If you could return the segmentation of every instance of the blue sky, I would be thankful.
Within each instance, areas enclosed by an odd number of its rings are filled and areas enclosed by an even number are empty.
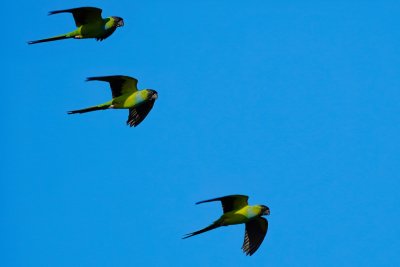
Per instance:
[[[0,108],[3,126],[2,136],[0,246],[2,266],[332,266],[399,266],[400,228],[399,188],[400,82],[399,76],[400,56],[399,19],[400,5],[398,1],[279,1],[142,1],[60,1],[53,3],[38,0],[3,3],[3,38],[1,44],[3,85],[0,95],[4,101]],[[247,257],[240,250],[244,234],[244,226],[227,227],[182,241],[182,235],[206,226],[221,214],[219,203],[193,205],[197,201],[229,194],[248,194],[250,204],[265,204],[271,208],[269,233],[255,256]],[[127,111],[116,110],[95,112],[82,115],[66,115],[67,111],[107,101],[111,95],[107,84],[84,81],[86,77],[116,74],[130,75],[139,79],[139,87],[158,90],[159,98],[146,120],[136,128],[126,127]],[[103,7],[103,16],[117,15],[124,18],[126,25],[102,43],[91,40],[70,40],[27,46],[26,41],[48,37],[70,31],[74,26],[72,17],[66,14],[47,16],[48,11],[81,6]]]

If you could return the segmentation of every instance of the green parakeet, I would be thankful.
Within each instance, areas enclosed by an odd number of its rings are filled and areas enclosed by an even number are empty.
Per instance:
[[[110,85],[112,93],[112,100],[102,104],[84,109],[69,111],[68,114],[84,113],[98,110],[111,109],[129,109],[129,116],[127,122],[128,125],[135,127],[141,123],[149,113],[158,97],[158,93],[154,90],[150,89],[137,90],[137,86],[138,80],[128,76],[117,75],[115,76],[109,76],[91,77],[87,78],[87,81],[101,81],[108,82]]]
[[[124,24],[123,18],[114,16],[103,18],[101,17],[102,9],[97,8],[93,7],[82,7],[70,9],[53,11],[49,12],[49,15],[57,14],[62,13],[72,13],[77,28],[75,30],[68,33],[56,36],[50,38],[33,41],[29,41],[28,44],[34,44],[39,43],[59,40],[71,38],[79,39],[88,38],[95,38],[99,41],[103,40],[110,36],[118,27],[122,27]]]
[[[261,216],[270,214],[270,211],[268,207],[263,205],[254,205],[252,206],[248,205],[248,196],[242,195],[228,195],[230,196],[221,197],[197,202],[196,204],[215,201],[221,201],[223,209],[223,215],[209,226],[200,230],[190,233],[183,237],[183,239],[191,237],[219,227],[238,224],[245,224],[245,235],[242,248],[243,252],[250,256],[255,253],[263,241],[268,229],[268,221]]]

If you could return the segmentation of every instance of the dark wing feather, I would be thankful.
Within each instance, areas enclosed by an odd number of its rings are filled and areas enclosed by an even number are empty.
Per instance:
[[[221,201],[222,206],[223,208],[223,212],[225,213],[242,208],[248,205],[248,196],[244,195],[231,195],[227,196],[211,199],[198,202],[195,204],[198,204],[215,201]]]
[[[113,27],[111,28],[106,31],[105,32],[101,37],[96,38],[97,41],[102,41],[106,39],[113,34],[116,29],[116,27]]]
[[[152,108],[155,102],[154,98],[153,100],[146,101],[146,102],[142,104],[137,107],[129,109],[129,114],[127,122],[128,125],[135,127],[141,123],[145,118],[148,114]]]
[[[101,12],[102,14],[102,9],[93,7],[82,7],[78,8],[75,8],[62,10],[58,10],[49,12],[49,15],[57,14],[62,13],[72,13],[73,16],[75,21],[76,26],[78,27],[85,24],[97,22],[102,21]]]
[[[255,253],[260,246],[264,239],[266,235],[268,228],[268,222],[265,218],[259,217],[256,218],[246,223],[245,232],[245,236],[242,248],[243,252],[250,256]]]
[[[112,76],[107,76],[91,77],[87,78],[87,81],[93,81],[95,80],[100,81],[104,81],[109,83],[111,88],[113,98],[120,96],[124,94],[130,94],[138,90],[137,87],[138,80],[134,78],[128,76],[118,75],[114,75]]]

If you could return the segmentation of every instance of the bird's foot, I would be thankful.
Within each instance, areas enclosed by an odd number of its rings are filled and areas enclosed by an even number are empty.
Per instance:
[[[74,39],[82,39],[83,38],[82,35],[78,35],[74,36]]]

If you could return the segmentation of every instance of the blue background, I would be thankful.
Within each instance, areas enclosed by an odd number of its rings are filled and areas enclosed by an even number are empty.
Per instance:
[[[400,3],[396,1],[220,1],[61,1],[55,3],[38,0],[3,3],[1,104],[2,130],[0,246],[1,266],[340,266],[400,266],[399,137],[400,133],[399,78],[400,54],[399,21]],[[243,225],[223,228],[182,241],[183,234],[205,227],[221,214],[220,203],[193,205],[197,201],[230,194],[248,194],[250,204],[265,204],[271,208],[269,233],[255,256],[247,257],[240,251],[244,234]],[[82,115],[67,115],[66,111],[109,101],[111,95],[107,83],[84,82],[86,77],[116,74],[130,75],[139,79],[139,87],[158,90],[159,98],[146,120],[135,129],[125,126],[128,112],[124,110],[99,111]],[[117,15],[124,18],[126,25],[102,43],[91,40],[67,40],[29,46],[25,42],[68,32],[74,28],[73,18],[67,14],[47,16],[48,11],[80,6],[97,6],[103,8],[103,16]]]

